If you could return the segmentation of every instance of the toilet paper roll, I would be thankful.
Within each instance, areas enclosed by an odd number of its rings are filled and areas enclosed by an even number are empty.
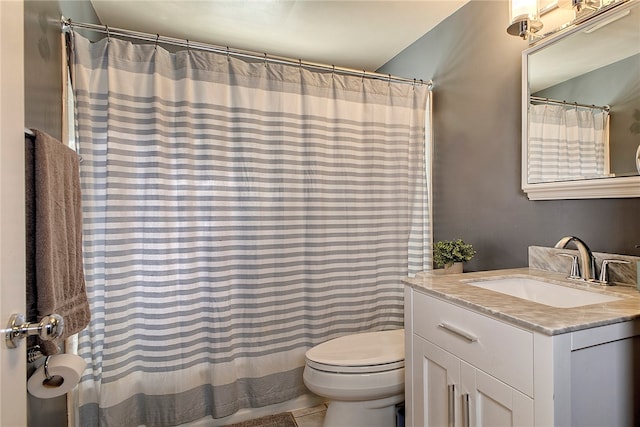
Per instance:
[[[81,357],[71,354],[63,354],[51,356],[48,363],[48,371],[50,378],[48,381],[45,374],[44,365],[40,366],[28,380],[27,388],[30,394],[39,398],[51,398],[63,395],[67,393],[77,385],[86,366],[86,362]]]

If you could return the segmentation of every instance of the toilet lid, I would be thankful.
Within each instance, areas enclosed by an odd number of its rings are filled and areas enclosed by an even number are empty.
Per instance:
[[[404,329],[361,333],[343,336],[323,343],[316,346],[306,352],[307,364],[317,369],[345,372],[352,369],[337,369],[341,367],[346,368],[352,367],[359,371],[374,371],[396,369],[404,366]]]

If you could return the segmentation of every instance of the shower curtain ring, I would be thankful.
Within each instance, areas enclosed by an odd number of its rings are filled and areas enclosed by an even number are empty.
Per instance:
[[[110,42],[110,33],[108,25],[105,25],[106,32],[107,36],[108,42]]]
[[[160,37],[158,33],[157,32],[156,37],[155,43],[154,50],[157,50],[158,45],[159,41],[159,37]]]

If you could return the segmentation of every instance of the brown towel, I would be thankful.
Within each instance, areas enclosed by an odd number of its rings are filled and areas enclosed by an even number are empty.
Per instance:
[[[35,129],[35,141],[27,141],[26,164],[27,256],[27,301],[28,313],[30,322],[49,314],[56,313],[64,318],[65,325],[63,335],[56,341],[40,342],[44,354],[56,354],[59,350],[58,345],[66,338],[84,329],[90,321],[90,314],[85,284],[82,255],[82,222],[78,156],[75,152],[54,138]]]

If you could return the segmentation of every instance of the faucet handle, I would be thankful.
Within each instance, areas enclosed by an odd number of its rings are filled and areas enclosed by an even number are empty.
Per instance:
[[[603,285],[609,285],[608,274],[608,264],[629,264],[630,262],[625,260],[613,259],[604,259],[602,263],[600,274],[598,282]]]
[[[572,258],[570,273],[568,277],[570,279],[581,279],[580,271],[578,261],[578,257],[579,256],[565,253],[559,253],[558,256],[562,256]]]

